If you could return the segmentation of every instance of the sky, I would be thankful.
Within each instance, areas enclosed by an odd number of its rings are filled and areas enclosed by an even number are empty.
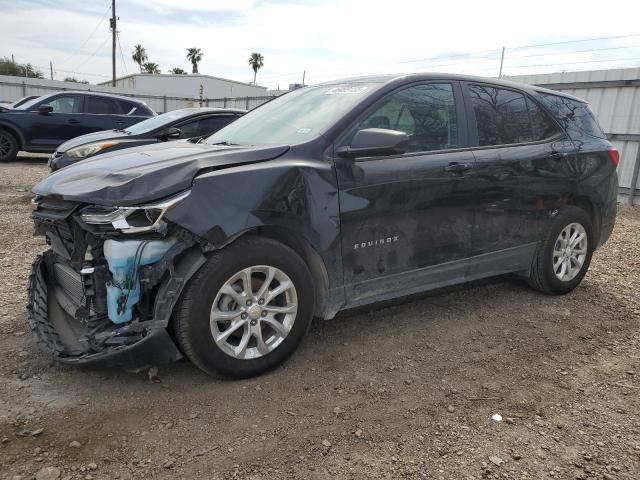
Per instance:
[[[186,56],[187,47],[199,47],[205,55],[199,67],[201,73],[247,82],[253,81],[253,73],[247,62],[251,52],[259,52],[265,57],[264,66],[258,73],[257,83],[266,87],[286,89],[290,83],[301,83],[305,72],[305,83],[311,84],[358,75],[431,71],[498,76],[502,46],[506,48],[503,75],[627,67],[640,67],[640,4],[637,0],[579,1],[538,0],[534,3],[513,1],[342,0],[117,0],[118,27],[117,76],[140,70],[130,57],[135,44],[143,44],[151,61],[157,63],[164,73],[175,67],[192,71]],[[33,64],[49,76],[49,62],[53,62],[54,78],[74,77],[96,83],[109,80],[111,73],[110,0],[0,0],[0,58],[13,56],[17,62]]]

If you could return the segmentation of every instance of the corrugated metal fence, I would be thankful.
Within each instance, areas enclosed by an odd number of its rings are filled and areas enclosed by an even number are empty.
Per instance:
[[[31,95],[43,95],[60,91],[71,90],[82,90],[109,93],[136,98],[145,102],[156,112],[161,113],[182,108],[202,106],[236,108],[249,110],[273,98],[272,96],[224,98],[212,99],[193,97],[182,97],[145,93],[129,89],[99,85],[94,85],[42,79],[23,78],[12,76],[0,76],[0,103],[12,103],[23,97]]]
[[[601,126],[612,142],[621,151],[621,159],[618,171],[620,185],[619,194],[619,201],[631,204],[640,204],[640,68],[559,73],[508,77],[509,80],[536,85],[565,92],[588,101],[595,113]]]

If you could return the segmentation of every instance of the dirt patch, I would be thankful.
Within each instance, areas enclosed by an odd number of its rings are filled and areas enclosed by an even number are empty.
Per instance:
[[[159,369],[160,384],[151,382],[146,374],[58,366],[34,348],[24,320],[25,284],[31,259],[45,247],[41,238],[31,237],[30,204],[18,200],[47,172],[43,162],[0,165],[0,253],[2,272],[0,290],[0,473],[2,479],[31,478],[42,468],[49,467],[62,478],[247,478],[260,479],[283,478],[318,479],[340,478],[519,479],[640,479],[640,209],[622,206],[612,240],[594,256],[590,271],[579,289],[564,297],[549,297],[532,291],[516,278],[502,278],[378,307],[343,313],[333,321],[315,323],[303,345],[287,364],[269,375],[245,381],[223,381],[209,378],[185,361]]]

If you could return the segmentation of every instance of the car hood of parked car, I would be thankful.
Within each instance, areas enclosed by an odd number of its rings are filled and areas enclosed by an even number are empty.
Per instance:
[[[104,131],[100,131],[83,135],[78,137],[76,137],[61,144],[56,150],[59,153],[64,153],[73,148],[86,144],[129,137],[129,136],[124,130],[108,130]]]
[[[290,146],[247,146],[196,144],[181,141],[139,147],[102,155],[94,159],[88,159],[53,173],[34,187],[33,192],[37,195],[58,197],[66,200],[108,206],[126,206],[139,205],[160,199],[190,188],[194,177],[200,172],[275,159],[288,151]]]

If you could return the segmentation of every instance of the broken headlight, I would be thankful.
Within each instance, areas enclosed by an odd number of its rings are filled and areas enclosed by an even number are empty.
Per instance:
[[[110,225],[115,229],[121,232],[130,234],[154,231],[159,231],[165,224],[163,218],[167,211],[174,207],[187,197],[190,192],[189,190],[179,194],[157,202],[152,204],[130,207],[110,207],[90,206],[83,209],[80,216],[85,223],[92,225]]]

